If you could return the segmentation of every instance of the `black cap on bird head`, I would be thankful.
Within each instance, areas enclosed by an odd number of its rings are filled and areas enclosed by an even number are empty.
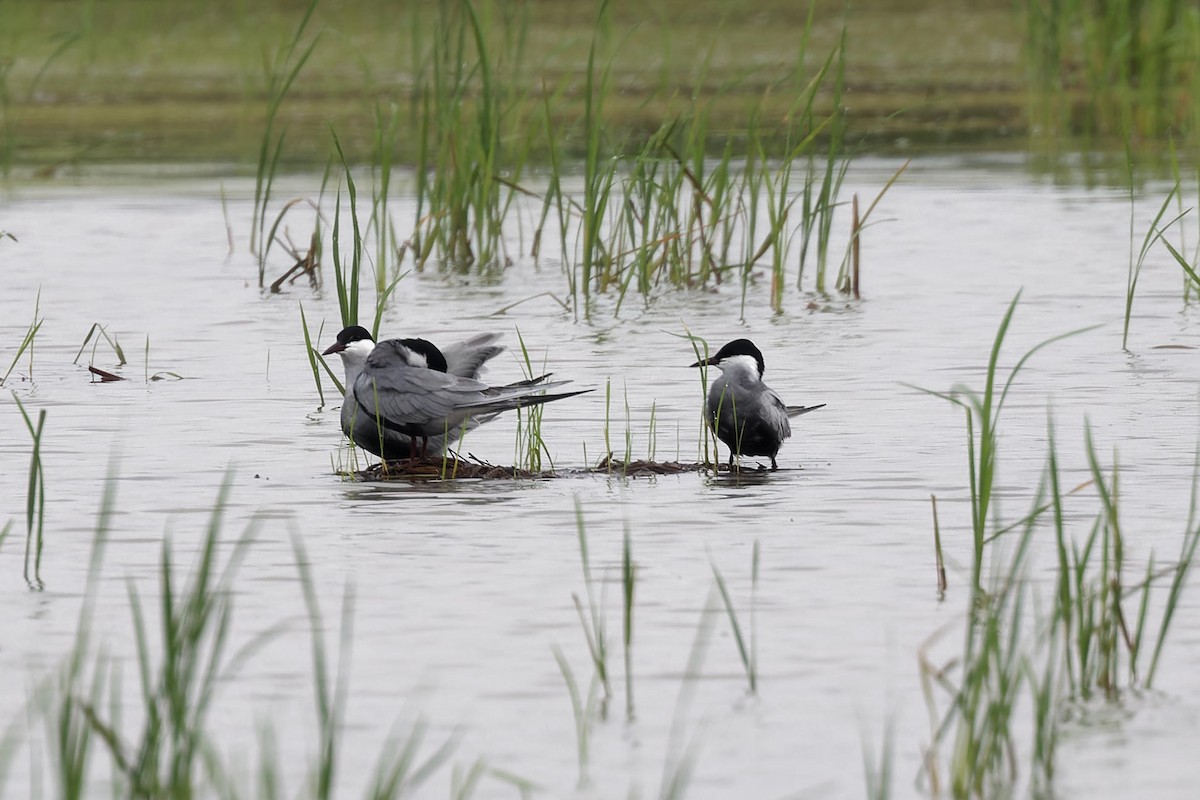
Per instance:
[[[364,340],[368,340],[373,341],[373,337],[367,329],[357,325],[353,325],[345,328],[338,334],[336,343],[332,345],[323,352],[322,355],[328,355],[345,351],[346,347],[353,342]]]
[[[759,376],[763,375],[765,371],[765,364],[761,351],[753,342],[745,338],[740,338],[731,341],[720,348],[715,355],[707,359],[693,363],[691,367],[708,366],[714,366],[724,360],[738,356],[749,356],[755,360]]]
[[[448,372],[448,364],[443,354],[435,345],[428,341],[420,338],[398,340],[400,344],[424,360],[424,366],[430,369],[444,373]],[[406,361],[411,366],[423,366],[414,359],[406,357]]]

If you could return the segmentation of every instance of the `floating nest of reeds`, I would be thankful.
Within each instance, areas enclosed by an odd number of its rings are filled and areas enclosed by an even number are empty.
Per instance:
[[[432,458],[417,462],[399,461],[376,463],[363,470],[347,472],[342,475],[360,481],[386,482],[390,481],[473,480],[548,479],[600,474],[627,477],[643,477],[712,471],[712,464],[671,461],[665,462],[640,459],[626,462],[609,454],[594,467],[583,469],[532,471],[515,467],[491,464],[472,455],[465,459],[460,457]],[[724,471],[730,469],[726,465],[720,465],[719,470]]]
[[[343,474],[361,481],[419,481],[465,479],[536,479],[554,477],[556,473],[531,471],[518,468],[452,458],[438,458],[414,462],[404,461],[382,462],[374,464],[366,469]]]
[[[615,474],[630,477],[639,477],[711,471],[714,466],[710,463],[693,463],[673,461],[664,462],[641,459],[627,462],[614,458],[611,453],[593,468],[583,471],[589,474]],[[718,464],[718,470],[728,470],[727,466]]]

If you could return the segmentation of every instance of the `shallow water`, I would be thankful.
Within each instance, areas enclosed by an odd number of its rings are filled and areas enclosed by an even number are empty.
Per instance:
[[[775,474],[715,479],[696,474],[633,479],[596,475],[551,480],[379,485],[343,482],[332,471],[341,456],[335,389],[320,407],[304,352],[298,302],[328,344],[339,326],[333,286],[262,295],[245,249],[252,185],[225,181],[238,251],[230,258],[216,179],[91,180],[11,189],[0,203],[0,227],[20,240],[0,242],[0,359],[6,368],[31,319],[38,290],[44,323],[33,351],[5,385],[31,410],[45,409],[46,544],[40,593],[21,580],[29,436],[8,390],[0,401],[0,489],[15,530],[1,548],[0,719],[29,720],[6,784],[20,797],[48,751],[29,708],[72,644],[105,475],[115,472],[117,512],[101,578],[94,633],[123,664],[128,702],[136,697],[126,582],[153,598],[164,531],[181,563],[190,562],[227,469],[234,475],[225,538],[257,518],[260,528],[236,583],[238,642],[283,621],[285,629],[223,687],[209,726],[244,784],[257,766],[258,729],[269,719],[293,790],[316,751],[307,621],[291,541],[302,540],[320,595],[328,645],[335,651],[344,586],[354,587],[350,690],[339,779],[348,796],[358,795],[394,722],[426,718],[432,744],[458,731],[454,762],[465,770],[477,759],[540,786],[540,796],[650,797],[686,742],[694,742],[694,775],[686,797],[863,796],[863,742],[878,749],[887,719],[894,725],[895,796],[911,796],[930,732],[916,668],[918,652],[943,625],[962,621],[971,545],[963,413],[909,387],[981,386],[991,340],[1008,301],[1024,287],[1002,361],[1006,364],[1049,335],[1101,325],[1040,352],[1023,371],[1002,421],[999,508],[1012,521],[1026,512],[1044,461],[1048,408],[1053,410],[1067,485],[1087,480],[1082,429],[1087,418],[1105,462],[1119,450],[1122,513],[1133,575],[1179,551],[1198,432],[1196,347],[1200,345],[1200,311],[1183,305],[1179,269],[1156,247],[1140,279],[1128,354],[1120,346],[1129,240],[1129,203],[1125,191],[1056,186],[1031,176],[1015,158],[919,158],[887,196],[863,242],[864,300],[788,295],[784,314],[770,314],[766,279],[753,284],[742,323],[736,288],[663,294],[648,305],[629,297],[617,320],[606,297],[582,320],[544,296],[492,317],[488,315],[546,290],[567,291],[555,262],[518,263],[496,281],[441,274],[433,269],[403,279],[382,331],[448,340],[480,330],[520,331],[536,362],[597,392],[548,406],[543,430],[557,467],[581,468],[604,455],[605,381],[612,378],[612,445],[623,452],[627,398],[634,458],[646,456],[651,404],[655,405],[658,459],[697,460],[700,389],[684,326],[714,344],[749,335],[766,353],[767,379],[789,402],[829,404],[798,421]],[[1119,711],[1086,710],[1062,746],[1058,789],[1063,797],[1190,797],[1200,730],[1198,599],[1185,593],[1153,695],[1126,698]],[[582,683],[591,670],[572,595],[584,593],[574,518],[577,501],[587,523],[594,573],[603,583],[615,690],[607,719],[591,726],[588,782],[580,788],[572,709],[552,648],[559,647]],[[698,681],[684,678],[718,565],[747,624],[753,542],[763,559],[755,604],[760,690],[750,697],[727,618],[714,615]],[[629,530],[638,571],[633,659],[636,720],[624,721],[619,571],[622,530]],[[127,383],[93,384],[76,352],[94,321],[107,325],[128,356]],[[503,418],[469,435],[465,449],[494,463],[512,463],[515,420]],[[936,598],[929,494],[937,494],[951,576],[947,600]],[[872,198],[899,164],[862,160],[847,177],[846,191]],[[1077,535],[1084,535],[1099,504],[1085,491],[1068,503]],[[1138,243],[1167,188],[1148,186],[1136,206]],[[494,775],[480,784],[478,797],[512,797],[520,792]],[[320,178],[292,178],[275,196],[314,195]],[[503,355],[488,373],[498,383],[521,377],[516,359]],[[419,794],[448,796],[451,771],[443,768]],[[956,628],[932,647],[948,659],[960,641]],[[401,198],[392,207],[402,233],[412,215]],[[102,343],[94,363],[112,370],[116,359]],[[165,370],[186,380],[144,381]]]

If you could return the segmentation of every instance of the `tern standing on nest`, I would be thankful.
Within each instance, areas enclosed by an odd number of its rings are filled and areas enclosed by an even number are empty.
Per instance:
[[[442,350],[424,339],[393,339],[376,343],[365,328],[350,325],[338,334],[337,342],[325,350],[323,355],[338,354],[344,363],[346,392],[340,416],[342,430],[352,442],[384,460],[413,460],[440,453],[465,432],[491,420],[504,411],[545,403],[580,394],[588,390],[551,394],[544,390],[564,385],[567,381],[548,381],[549,375],[494,388],[478,380],[483,365],[505,349],[496,343],[500,334],[481,334]]]
[[[708,423],[723,443],[731,449],[729,463],[732,468],[737,456],[768,456],[773,470],[777,470],[776,456],[784,440],[791,436],[790,418],[821,408],[826,404],[811,406],[787,406],[773,389],[766,385],[762,379],[765,369],[762,353],[750,340],[742,338],[726,343],[713,357],[693,363],[691,367],[716,366],[722,374],[711,382],[707,396],[706,415]]]

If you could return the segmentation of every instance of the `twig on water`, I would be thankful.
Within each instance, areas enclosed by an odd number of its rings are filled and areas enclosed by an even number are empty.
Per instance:
[[[127,380],[126,378],[93,366],[89,365],[87,370],[91,373],[99,377],[102,382],[113,382]]]
[[[284,273],[269,286],[270,293],[279,293],[282,285],[286,280],[293,284],[302,275],[308,275],[312,288],[317,288],[319,284],[319,269],[318,256],[320,245],[318,232],[314,232],[308,251],[302,256],[298,256],[295,264]]]

